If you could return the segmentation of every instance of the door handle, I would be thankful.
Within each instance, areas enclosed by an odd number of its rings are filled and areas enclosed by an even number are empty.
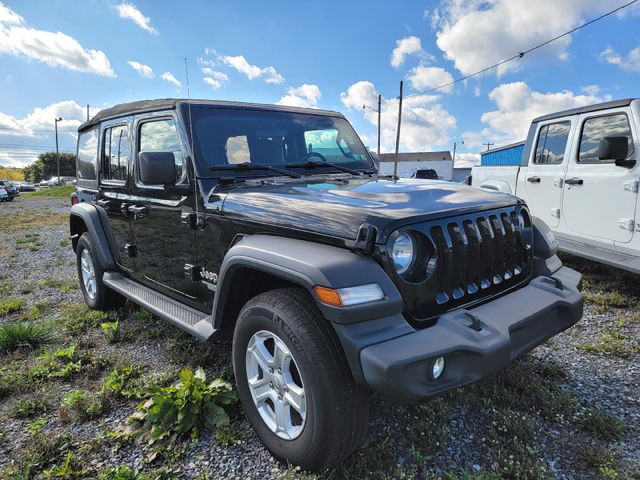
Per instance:
[[[573,178],[569,179],[565,179],[565,181],[564,183],[568,185],[583,185],[583,179],[576,178]]]
[[[128,214],[128,204],[126,203],[122,203],[120,206],[120,211],[122,215],[126,217]]]
[[[540,183],[541,180],[540,177],[534,176],[532,176],[527,178],[527,181],[533,183]]]
[[[148,214],[150,209],[146,206],[129,206],[128,209],[129,212],[134,214],[134,217],[142,217]]]
[[[97,199],[95,202],[97,205],[103,208],[108,212],[109,210],[110,205],[110,201],[109,200],[101,199]]]

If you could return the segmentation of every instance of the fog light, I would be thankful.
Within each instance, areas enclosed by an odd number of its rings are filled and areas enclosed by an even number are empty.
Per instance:
[[[440,356],[440,357],[436,358],[432,366],[432,376],[434,380],[436,380],[441,376],[444,371],[445,364],[445,360],[444,357]]]

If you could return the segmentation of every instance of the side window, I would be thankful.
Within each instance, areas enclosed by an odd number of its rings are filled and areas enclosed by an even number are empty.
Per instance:
[[[91,129],[93,130],[82,132],[79,136],[78,141],[77,164],[77,178],[84,180],[96,180],[96,171],[98,151],[98,132],[97,128]]]
[[[560,164],[563,162],[570,129],[571,123],[567,121],[543,126],[540,130],[536,146],[534,163],[539,164]]]
[[[139,153],[148,152],[172,152],[175,160],[176,184],[184,183],[186,175],[183,166],[183,158],[180,140],[176,128],[175,123],[173,119],[162,119],[149,121],[142,123],[139,132]]]
[[[612,163],[612,160],[600,160],[598,157],[598,152],[600,140],[607,136],[627,137],[629,145],[629,156],[634,153],[634,144],[628,119],[625,113],[619,113],[615,114],[590,118],[583,123],[579,149],[578,162],[585,163]]]
[[[128,129],[126,125],[120,125],[105,129],[104,133],[102,158],[101,167],[101,179],[124,182],[127,178],[129,150]]]

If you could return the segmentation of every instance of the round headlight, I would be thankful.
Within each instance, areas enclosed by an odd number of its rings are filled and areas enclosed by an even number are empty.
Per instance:
[[[407,233],[403,233],[397,237],[393,245],[392,252],[392,260],[395,268],[398,274],[403,274],[407,272],[412,265],[415,259],[415,249],[414,242],[411,236]]]

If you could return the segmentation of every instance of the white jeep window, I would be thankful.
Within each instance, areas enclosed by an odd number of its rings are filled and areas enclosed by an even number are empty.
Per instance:
[[[597,117],[589,118],[583,123],[578,160],[581,163],[612,163],[612,160],[598,158],[599,143],[603,138],[612,136],[617,137],[627,137],[628,141],[628,152],[630,157],[634,152],[634,144],[628,119],[625,113],[619,113],[615,114],[607,115]]]
[[[139,153],[148,152],[172,152],[175,160],[176,184],[184,183],[186,175],[183,166],[183,158],[180,140],[176,128],[175,123],[173,119],[162,119],[149,121],[142,123],[139,132]]]
[[[560,164],[564,161],[564,156],[571,125],[572,124],[568,121],[543,126],[540,130],[537,142],[534,163],[539,164]]]
[[[105,129],[104,136],[101,175],[101,179],[123,182],[127,179],[129,151],[128,127],[124,125],[120,125]]]

